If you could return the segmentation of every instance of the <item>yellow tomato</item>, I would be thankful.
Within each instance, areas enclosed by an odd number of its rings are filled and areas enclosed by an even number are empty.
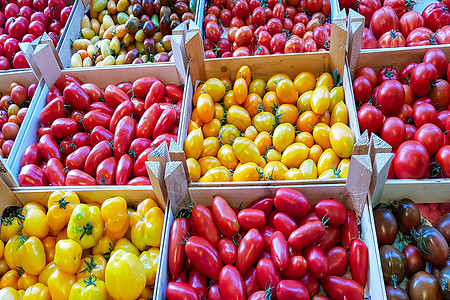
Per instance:
[[[247,127],[251,126],[251,119],[248,111],[244,108],[240,106],[236,105],[230,107],[227,113],[227,123],[236,126],[241,132],[245,131]]]
[[[3,219],[1,223],[1,229],[0,231],[1,239],[5,244],[9,241],[12,236],[19,234],[19,231],[22,229],[23,221],[26,212],[21,208],[17,212],[18,215],[14,217],[13,216],[9,216]]]
[[[129,227],[129,219],[127,209],[127,204],[126,200],[122,197],[113,197],[104,201],[101,206],[101,214],[105,224],[106,234],[114,239],[118,239],[122,238]]]
[[[342,123],[347,125],[348,123],[348,111],[346,106],[344,102],[342,101],[341,101],[334,106],[331,116],[330,125],[334,125],[336,123]]]
[[[244,65],[242,66],[241,66],[237,73],[235,78],[236,80],[240,78],[243,78],[246,82],[248,87],[249,84],[250,86],[251,80],[251,71],[249,67],[245,65]]]
[[[314,144],[314,139],[311,133],[307,132],[301,132],[296,136],[295,141],[297,143],[301,143],[305,144],[308,148],[311,148]]]
[[[313,160],[316,164],[318,163],[319,159],[323,152],[323,150],[320,145],[314,144],[310,149],[308,156],[308,158]]]
[[[9,272],[9,267],[4,257],[1,259],[0,260],[0,277],[6,273],[8,270]]]
[[[109,236],[105,235],[103,235],[99,240],[97,244],[92,248],[92,253],[93,255],[100,254],[106,258],[109,259],[111,253],[114,249],[115,243]],[[130,217],[130,210],[126,211]]]
[[[201,170],[201,176],[204,176],[207,171],[213,168],[221,166],[220,162],[216,157],[212,156],[207,156],[199,159],[198,162],[200,166]]]
[[[47,205],[48,209],[46,218],[48,224],[51,229],[57,232],[61,230],[67,225],[73,210],[76,205],[80,203],[80,201],[76,193],[72,192],[67,192],[59,190],[52,193],[49,197]]]
[[[254,163],[250,162],[249,163],[245,163],[238,166],[233,174],[233,181],[259,181],[261,176],[262,176],[262,171],[258,165]]]
[[[51,297],[50,292],[47,286],[39,282],[31,286],[26,289],[24,294],[22,300],[51,300]]]
[[[146,273],[146,284],[147,286],[156,284],[155,283],[156,276],[158,265],[158,260],[160,252],[159,248],[155,247],[151,247],[148,251],[144,251],[140,254],[139,258],[143,265]]]
[[[197,105],[198,98],[202,93],[206,93],[203,90],[204,84],[200,84],[197,88],[195,92],[194,91],[193,100],[193,107],[196,107]]]
[[[220,143],[217,137],[209,137],[205,139],[203,143],[203,151],[200,157],[215,156],[216,156],[218,151],[220,147]]]
[[[192,121],[196,123],[200,126],[203,126],[204,123],[200,117],[199,113],[196,107],[192,112],[191,119]]]
[[[274,149],[269,149],[267,152],[266,156],[267,158],[267,162],[276,161],[281,161],[281,153],[278,151]]]
[[[231,80],[227,77],[224,77],[220,78],[220,80],[223,84],[225,87],[225,91],[227,92],[231,90],[232,89],[232,85]]]
[[[303,175],[300,171],[299,169],[295,168],[290,168],[284,175],[283,179],[286,180],[299,180],[304,179]]]
[[[76,281],[76,275],[66,273],[56,268],[53,272],[48,279],[48,286],[52,299],[56,300],[63,299],[68,299],[69,297],[70,291],[73,285]]]
[[[223,119],[224,115],[224,109],[222,105],[218,103],[214,103],[214,118],[219,120],[219,121]]]
[[[330,92],[330,105],[329,110],[331,111],[333,110],[335,105],[340,102],[343,101],[344,101],[344,93],[342,85],[337,87],[334,87]]]
[[[333,79],[330,73],[326,72],[325,73],[321,74],[317,80],[316,83],[315,87],[318,88],[316,87],[322,86],[322,85],[327,87],[330,92],[334,86]]]
[[[285,74],[284,74],[279,73],[274,75],[268,80],[267,85],[267,87],[269,91],[275,91],[276,89],[277,83],[281,81],[283,79],[288,79],[290,80],[289,76]]]
[[[318,173],[319,176],[327,170],[332,169],[336,169],[340,161],[339,157],[335,153],[332,148],[327,148],[329,149],[324,150],[317,163]]]
[[[250,162],[259,163],[260,161],[259,156],[260,158],[260,154],[258,150],[258,149],[253,141],[247,138],[241,137],[237,137],[233,142],[232,149],[233,147],[233,152],[236,156],[240,162],[245,163]]]
[[[13,288],[9,287],[5,287],[0,290],[0,299],[11,300],[21,300],[22,298],[17,290]]]
[[[232,145],[234,139],[240,135],[240,133],[237,127],[233,125],[228,124],[223,126],[222,126],[219,132],[219,138],[221,143],[224,144]]]
[[[87,256],[82,259],[82,263],[79,268],[76,274],[78,280],[83,278],[85,277],[87,278],[89,274],[96,276],[98,279],[104,281],[105,279],[105,270],[107,262],[105,258],[101,255],[97,254],[92,256]]]
[[[271,132],[276,125],[277,122],[275,117],[272,113],[264,111],[257,114],[253,117],[253,123],[257,131],[260,132],[264,131]]]
[[[254,117],[259,111],[260,106],[261,108],[263,107],[262,103],[263,103],[262,99],[258,94],[254,93],[249,93],[251,94],[248,94],[246,99],[244,103],[244,108],[247,110],[251,117]]]
[[[114,249],[111,254],[112,255],[120,250],[120,251],[124,251],[128,253],[130,253],[136,256],[138,256],[140,252],[138,248],[129,240],[126,238],[120,238],[116,243]]]
[[[10,269],[15,269],[21,266],[17,251],[20,245],[20,236],[18,235],[13,235],[8,241],[5,246],[4,255],[4,257]]]
[[[48,279],[53,273],[57,268],[55,263],[53,262],[49,262],[41,272],[38,277],[39,282],[47,286],[48,286]]]
[[[260,155],[265,155],[267,151],[271,148],[272,144],[272,139],[269,133],[265,131],[263,131],[259,133],[255,139],[254,142],[259,151]]]
[[[319,176],[318,179],[326,179],[341,178],[340,175],[340,170],[328,169]]]
[[[303,132],[307,132],[312,133],[314,126],[318,123],[319,117],[318,115],[311,111],[306,111],[301,114],[297,120],[296,125],[297,129]]]
[[[188,128],[188,133],[189,133],[194,130],[202,127],[200,126],[195,122],[191,120],[189,123]]]
[[[331,146],[336,154],[342,158],[346,158],[350,157],[352,152],[355,141],[353,134],[348,126],[342,123],[335,123],[330,130],[330,138]]]
[[[340,171],[340,177],[343,178],[347,178],[348,174],[349,167],[350,163],[350,159],[346,158],[344,159],[342,159],[338,166],[338,171]]]
[[[44,245],[44,249],[46,256],[46,263],[48,263],[54,260],[55,249],[56,241],[56,237],[52,236],[46,236],[42,241],[43,247]]]
[[[274,91],[269,91],[271,92],[266,93],[263,98],[263,103],[264,111],[269,112],[274,112],[276,107],[278,106],[280,101],[277,95]]]
[[[27,211],[30,210],[31,208],[38,209],[39,209],[45,213],[46,213],[46,211],[45,207],[41,204],[35,201],[32,201],[24,205],[23,209]]]
[[[319,123],[314,127],[313,131],[313,135],[315,143],[319,145],[322,149],[326,149],[331,147],[329,134],[330,136],[330,127],[327,125],[323,123]]]
[[[188,158],[186,161],[190,178],[192,179],[190,180],[194,182],[198,181],[201,176],[201,171],[199,163],[195,159],[191,158]]]
[[[251,139],[253,142],[258,134],[258,133],[257,129],[253,126],[250,126],[246,128],[244,135],[244,137]]]
[[[219,150],[217,156],[222,166],[227,167],[225,168],[230,169],[234,170],[239,162],[237,158],[233,152],[232,146],[227,144],[224,144]]]
[[[13,288],[17,290],[18,288],[17,283],[18,285],[18,280],[20,276],[17,270],[10,270],[3,275],[0,280],[0,289],[2,289],[8,287],[9,287]]]
[[[227,111],[231,106],[238,104],[236,100],[234,95],[234,91],[232,90],[231,90],[227,92],[224,97],[224,107]]]
[[[265,166],[267,163],[264,157],[262,155],[260,158],[260,163],[259,161],[258,166],[262,168],[265,167]]]
[[[213,168],[207,171],[205,175],[204,176],[200,178],[199,182],[216,182],[231,181],[231,178],[229,170],[225,167],[224,166],[220,166],[220,167]]]
[[[17,252],[17,256],[24,271],[32,275],[38,275],[44,268],[46,264],[46,260],[44,247],[40,239],[35,236],[27,237],[21,236],[20,240],[19,247],[15,249]]]
[[[293,82],[289,79],[283,79],[277,83],[276,88],[276,93],[280,101],[280,103],[287,104],[291,104],[296,103],[296,102],[298,98],[298,93],[294,86]]]
[[[284,123],[279,125],[275,128],[273,135],[273,139],[272,143],[275,150],[282,152],[290,145],[294,142],[295,138],[295,130],[292,124],[288,123]]]
[[[0,240],[0,259],[3,258],[4,252],[4,245],[3,241]]]
[[[323,114],[327,111],[330,103],[330,98],[328,89],[325,86],[321,85],[323,86],[318,86],[314,91],[311,97],[310,102],[312,111],[318,115],[322,115]]]
[[[32,275],[26,272],[22,274],[18,280],[17,284],[19,290],[25,290],[37,283],[38,283],[38,276],[36,275]]]
[[[217,78],[209,78],[205,83],[202,90],[209,94],[214,102],[218,102],[224,97],[226,88],[225,87],[225,86],[221,80]]]
[[[297,101],[297,107],[300,112],[310,111],[311,109],[311,100],[313,93],[313,91],[308,91],[300,95]]]
[[[281,161],[286,167],[290,168],[295,167],[293,168],[298,168],[303,161],[308,158],[307,157],[309,152],[309,149],[305,144],[301,143],[294,143],[290,145],[283,151],[283,153],[281,159]]]
[[[46,214],[42,210],[33,208],[27,211],[23,225],[22,233],[27,236],[35,236],[42,239],[47,235],[49,230],[49,226],[47,222]]]
[[[330,124],[331,115],[329,111],[327,110],[324,114],[320,115],[319,118],[318,122],[321,123],[323,123],[329,126]]]
[[[261,97],[263,97],[266,91],[266,83],[264,80],[260,79],[256,79],[252,81],[249,86],[249,92],[258,94]]]
[[[204,142],[203,134],[201,128],[199,128],[190,132],[187,137],[186,140],[184,147],[184,150],[187,158],[191,158],[198,159],[200,156],[203,150],[203,140]]]
[[[54,261],[56,265],[60,270],[65,272],[69,274],[74,274],[79,269],[81,262],[81,258],[83,250],[80,244],[74,241],[69,239],[64,239],[66,240],[61,240],[57,242],[55,249],[55,257]]]
[[[264,168],[264,179],[267,180],[281,180],[284,178],[284,174],[288,171],[288,169],[282,162],[276,161],[270,161],[272,162],[268,162]]]
[[[201,94],[198,99],[196,108],[200,119],[203,123],[207,123],[209,122],[213,119],[214,115],[214,107],[213,100],[209,94]]]
[[[202,130],[203,134],[205,138],[212,137],[217,137],[219,133],[219,131],[221,127],[221,123],[219,119],[212,119],[210,122],[203,125]]]
[[[315,162],[311,159],[305,159],[307,160],[303,161],[299,168],[305,180],[306,179],[317,179],[318,174],[317,173],[317,167]]]
[[[79,279],[72,287],[69,296],[69,300],[87,299],[104,300],[108,300],[108,293],[106,287],[105,282],[94,276],[94,275],[89,274],[84,278]]]
[[[247,97],[248,91],[248,87],[245,79],[241,78],[237,78],[235,82],[233,88],[234,94],[234,98],[238,104],[240,104],[244,103]]]
[[[298,74],[294,81],[294,85],[299,95],[300,95],[308,91],[310,91],[314,90],[316,82],[316,79],[313,73],[309,72],[301,72],[303,73]]]
[[[299,112],[296,106],[292,104],[283,104],[278,108],[277,113],[278,117],[281,121],[283,123],[290,123],[294,126],[299,116]]]

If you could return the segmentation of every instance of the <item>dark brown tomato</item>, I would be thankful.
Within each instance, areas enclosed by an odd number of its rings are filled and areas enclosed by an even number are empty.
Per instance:
[[[445,213],[447,214],[442,215],[439,219],[434,226],[443,236],[446,240],[448,243],[450,240],[450,213]]]
[[[408,290],[409,294],[411,300],[422,300],[429,299],[438,300],[443,299],[440,290],[439,285],[435,277],[429,273],[424,271],[420,271],[415,274],[411,279]]]
[[[386,288],[386,295],[388,300],[409,300],[408,294],[402,289],[398,287],[395,287],[391,285],[387,285]]]
[[[399,202],[397,208],[393,212],[397,220],[398,228],[401,232],[409,232],[413,228],[419,226],[421,218],[420,212],[415,202],[410,199],[405,198]]]
[[[448,243],[439,231],[435,228],[427,225],[423,225],[416,230],[412,230],[411,233],[416,242],[420,255],[426,260],[435,265],[441,265],[445,263],[449,257],[449,250]]]
[[[442,270],[437,278],[438,278],[438,284],[441,290],[441,292],[446,299],[449,299],[450,297],[450,288],[449,290],[450,284],[450,267],[447,267]]]
[[[397,222],[393,214],[388,209],[382,208],[377,208],[373,213],[377,238],[377,240],[380,246],[393,244],[396,238],[397,232]]]
[[[416,272],[421,271],[425,269],[426,264],[425,260],[421,257],[419,252],[416,246],[412,245],[407,245],[403,250],[402,252],[404,255],[406,259],[406,276],[410,277],[416,273]]]
[[[388,284],[393,284],[394,286],[398,283],[399,284],[403,281],[405,273],[406,267],[406,259],[402,252],[390,245],[385,245],[380,248],[380,256],[383,274],[384,281]]]

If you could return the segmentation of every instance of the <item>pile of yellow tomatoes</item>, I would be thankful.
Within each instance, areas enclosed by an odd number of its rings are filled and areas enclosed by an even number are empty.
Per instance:
[[[284,74],[276,74],[267,81],[253,78],[249,66],[242,66],[237,73],[234,82],[227,78],[211,78],[197,88],[193,97],[193,109],[184,148],[191,180],[202,182],[278,180],[292,180],[324,178],[342,178],[347,177],[349,163],[355,139],[348,125],[348,111],[344,101],[343,87],[333,85],[333,76],[329,73],[323,73],[317,78],[310,72],[302,72],[293,80]]]
[[[0,299],[135,299],[139,298],[148,299],[152,294],[156,276],[163,225],[164,213],[153,199],[148,198],[142,201],[135,210],[128,208],[126,200],[121,197],[108,198],[101,205],[96,203],[82,204],[75,192],[54,191],[49,197],[47,208],[37,202],[31,202],[22,207],[7,207],[2,215],[0,250]]]

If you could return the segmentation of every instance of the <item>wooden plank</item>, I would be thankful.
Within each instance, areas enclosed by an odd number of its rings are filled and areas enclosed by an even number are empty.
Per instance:
[[[345,57],[347,45],[347,25],[345,20],[343,21],[334,21],[331,26],[331,37],[330,37],[332,41],[330,47],[330,53],[332,70],[337,69],[341,75],[344,74]]]
[[[173,52],[175,65],[182,78],[184,79],[186,78],[188,73],[186,52],[184,44],[184,39],[183,35],[179,34],[180,35],[174,35],[170,36],[172,49]]]
[[[168,149],[166,141],[163,141],[161,144],[148,155],[148,161],[155,161],[160,163],[163,169],[163,173],[164,173],[165,165],[170,159],[168,151]]]
[[[364,21],[351,21],[349,29],[350,38],[347,59],[348,57],[348,61],[350,72],[353,77],[356,72],[357,61],[361,48],[362,38],[364,30]]]
[[[148,172],[149,178],[152,184],[152,187],[156,197],[161,200],[161,201],[165,206],[167,203],[167,190],[166,185],[164,179],[165,167],[165,163],[161,164],[160,162],[154,161],[146,161],[145,164]]]
[[[190,69],[190,73],[193,81],[200,80],[206,80],[205,66],[205,62],[203,56],[204,51],[203,50],[203,45],[202,38],[200,32],[196,31],[188,31],[186,38],[186,42],[185,46],[187,59]]]
[[[357,139],[352,152],[352,155],[359,155],[366,154],[369,152],[370,142],[367,131],[366,131]]]
[[[372,196],[372,206],[375,206],[380,200],[382,195],[386,180],[389,170],[394,154],[390,153],[377,153],[374,160],[373,165],[373,170],[370,183],[369,192]]]
[[[167,189],[167,198],[173,206],[174,211],[178,211],[179,208],[188,204],[189,200],[188,191],[188,187],[184,169],[182,163],[178,161],[174,162],[168,162],[166,165],[166,171],[164,177]]]
[[[41,37],[41,41],[40,44],[49,46],[53,54],[53,56],[58,64],[58,65],[60,68],[61,69],[65,68],[64,67],[62,63],[55,47],[52,40],[49,35],[45,32],[44,33]]]
[[[355,101],[354,102],[354,97],[352,87],[352,82],[350,76],[349,69],[346,63],[344,70],[343,77],[343,87],[345,99],[345,103],[347,107],[348,114],[349,120],[349,126],[354,135],[356,141],[359,139],[361,134],[360,132]]]
[[[34,52],[34,48],[31,43],[25,42],[27,43],[21,43],[23,42],[19,43],[19,46],[22,51],[23,52],[26,59],[31,68],[31,69],[34,74],[36,78],[40,79],[42,76],[42,75],[37,65],[32,56]]]
[[[57,60],[52,50],[48,44],[39,44],[36,48],[33,54],[33,58],[37,65],[47,86],[51,87],[54,83],[61,75],[61,69]]]
[[[189,184],[191,181],[186,161],[186,157],[182,147],[172,139],[170,143],[169,150],[170,161],[179,161],[182,163],[185,173],[186,178]]]
[[[372,163],[375,159],[375,155],[379,153],[391,153],[392,151],[392,147],[387,143],[375,134],[373,132],[371,135],[371,141],[369,150],[368,154],[369,153]]]
[[[3,212],[4,209],[9,206],[22,206],[22,204],[16,196],[10,189],[6,183],[4,182],[2,178],[0,178],[0,194],[2,195],[0,199],[0,212]]]
[[[346,185],[347,189],[349,193],[346,198],[346,206],[356,211],[360,215],[362,214],[367,196],[369,192],[369,185],[372,172],[372,167],[369,156],[366,154],[364,155],[354,155],[351,157]]]

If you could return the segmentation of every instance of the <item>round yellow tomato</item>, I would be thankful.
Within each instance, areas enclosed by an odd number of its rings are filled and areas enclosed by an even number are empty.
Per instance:
[[[235,78],[236,80],[240,78],[242,78],[246,81],[247,85],[250,85],[251,81],[251,77],[252,77],[250,68],[246,65],[242,65],[244,66],[241,66],[237,73]]]
[[[240,104],[244,103],[247,97],[248,91],[248,87],[246,82],[245,79],[241,78],[237,78],[235,82],[233,88],[234,94],[234,98],[238,104]]]
[[[219,79],[221,80],[220,81],[224,84],[226,92],[229,92],[227,91],[231,90],[232,86],[231,80],[227,77],[223,77]]]
[[[11,300],[21,300],[22,298],[17,290],[13,288],[9,287],[5,287],[0,290],[0,299]]]
[[[23,273],[18,280],[18,289],[21,290],[25,290],[37,283],[38,283],[38,276],[36,275],[32,275],[28,273]]]
[[[319,118],[318,122],[321,123],[327,124],[329,127],[330,123],[331,115],[329,111],[327,110],[324,114],[320,115]]]
[[[322,123],[318,123],[314,128],[313,131],[313,135],[315,143],[321,146],[322,149],[326,149],[331,147],[329,135],[330,133],[330,127],[326,124]]]
[[[233,174],[233,181],[259,181],[261,176],[262,176],[262,171],[258,165],[252,162],[248,162],[250,163],[244,163],[237,167]]]
[[[219,119],[214,118],[209,122],[205,124],[202,126],[202,130],[204,137],[208,138],[209,137],[216,137],[219,135],[219,131],[221,127],[221,123]]]
[[[216,157],[211,156],[207,156],[207,157],[200,158],[198,161],[199,164],[201,169],[201,175],[204,176],[207,171],[213,168],[221,166],[220,162],[219,161]]]
[[[337,155],[333,150],[332,148],[327,148],[329,149],[324,150],[317,163],[318,173],[319,176],[326,171],[330,169],[336,169],[340,161],[339,157]]]
[[[277,83],[276,88],[276,93],[281,103],[287,104],[291,104],[296,103],[296,102],[298,98],[298,93],[294,86],[293,82],[289,79],[283,79]]]
[[[223,166],[219,166],[208,170],[204,176],[200,178],[199,182],[216,182],[231,181],[231,178],[229,170],[225,167]]]
[[[329,110],[331,111],[333,110],[335,105],[340,102],[343,101],[344,101],[344,93],[342,85],[337,87],[334,87],[330,92],[330,105]]]
[[[295,129],[292,124],[288,123],[284,123],[279,125],[275,128],[273,135],[273,141],[272,141],[274,148],[278,151],[282,152],[290,145],[294,142],[295,138]]]
[[[333,125],[337,123],[342,123],[347,125],[348,123],[348,111],[346,106],[344,102],[342,101],[341,101],[334,106],[331,116],[330,125]]]
[[[248,111],[244,108],[240,106],[236,105],[230,107],[227,113],[227,123],[236,126],[241,132],[245,131],[247,127],[251,126],[251,119]]]
[[[246,128],[244,135],[244,137],[251,139],[253,142],[258,134],[258,132],[254,126],[250,126]]]
[[[191,119],[194,122],[200,126],[200,127],[203,126],[204,123],[200,117],[199,113],[196,107],[192,112]]]
[[[264,131],[271,132],[276,125],[277,122],[275,117],[272,113],[264,111],[259,113],[253,117],[253,123],[257,131],[260,132]]]
[[[262,99],[258,94],[254,93],[249,93],[244,103],[244,107],[249,113],[251,117],[253,117],[259,112],[259,108],[262,107]]]
[[[0,289],[2,289],[8,287],[9,287],[13,288],[17,290],[18,288],[17,283],[18,285],[18,280],[20,276],[17,270],[10,270],[3,275],[0,280]]]
[[[190,180],[194,182],[198,181],[201,176],[201,169],[199,164],[196,159],[191,158],[187,158],[186,161],[190,178],[192,179]]]
[[[301,114],[297,120],[296,125],[297,129],[303,132],[307,132],[312,133],[314,127],[318,122],[319,116],[313,112],[311,111],[306,111]]]
[[[214,118],[219,119],[217,120],[222,120],[224,116],[224,109],[222,105],[218,103],[214,103]]]
[[[228,110],[231,106],[236,105],[238,104],[236,100],[235,101],[234,92],[235,91],[231,90],[227,92],[224,97],[224,108]]]
[[[301,143],[305,144],[308,148],[311,148],[314,144],[314,139],[311,133],[307,132],[301,132],[296,136],[295,141],[297,143]]]
[[[314,144],[310,149],[308,156],[308,158],[313,160],[316,164],[318,163],[319,159],[323,152],[323,150],[320,145]]]
[[[302,112],[309,111],[311,110],[311,100],[313,92],[314,91],[308,91],[300,95],[297,101],[297,106],[298,110]]]
[[[281,161],[286,167],[290,168],[295,167],[293,168],[298,168],[303,161],[308,158],[307,157],[309,152],[309,149],[305,144],[301,143],[294,143],[290,145],[283,151]]]
[[[281,161],[281,156],[280,152],[274,149],[269,149],[267,152],[266,156],[267,162],[276,161]]]
[[[292,104],[283,104],[278,108],[277,113],[278,117],[281,121],[283,123],[290,123],[294,126],[299,116],[299,112],[296,106]]]
[[[317,179],[318,174],[317,173],[317,168],[316,164],[313,160],[309,158],[302,162],[302,163],[299,168],[299,169],[303,175],[304,179]]]
[[[330,130],[330,138],[331,146],[336,154],[342,158],[346,158],[350,157],[352,152],[355,141],[353,134],[348,126],[342,123],[335,123]]]
[[[190,132],[187,137],[186,140],[184,147],[185,154],[187,158],[191,158],[198,159],[200,156],[203,150],[203,143],[204,139],[201,127]]]
[[[276,89],[277,83],[281,81],[283,79],[290,79],[288,75],[280,73],[273,75],[268,81],[267,83],[267,87],[269,91],[275,91]]]
[[[317,80],[316,83],[315,87],[318,88],[316,87],[322,86],[322,85],[327,87],[330,92],[334,86],[333,79],[330,73],[326,72],[325,73],[321,74]]]
[[[294,81],[294,85],[299,95],[300,95],[308,91],[312,91],[315,87],[316,82],[316,78],[313,73],[309,72],[303,72],[299,74],[298,74]]]
[[[285,173],[283,179],[286,180],[299,180],[304,179],[303,175],[299,169],[297,168],[291,168]]]
[[[220,147],[220,143],[217,137],[209,137],[203,140],[203,149],[202,153],[200,157],[215,156],[216,156],[218,151]]]
[[[209,78],[205,83],[202,89],[211,96],[211,97],[214,102],[218,102],[219,101],[224,97],[226,88],[222,81],[217,78]]]
[[[225,168],[230,169],[234,170],[239,162],[237,158],[233,152],[232,146],[227,144],[224,144],[219,150],[217,156],[222,166],[227,167]]]
[[[268,162],[264,168],[264,179],[267,180],[281,180],[284,178],[284,174],[288,171],[288,169],[282,162],[278,161],[270,161],[272,162]]]
[[[240,162],[245,163],[250,162],[259,163],[260,161],[260,154],[254,142],[247,138],[241,137],[237,137],[233,142],[232,148],[234,153]]]
[[[46,215],[43,211],[39,209],[32,208],[27,211],[23,225],[22,233],[26,236],[35,236],[38,238],[42,239],[48,234],[49,228]]]
[[[261,98],[263,97],[266,91],[266,83],[264,80],[260,79],[256,79],[252,81],[249,86],[249,93],[254,93],[258,94]]]
[[[205,93],[203,90],[204,84],[200,84],[194,93],[193,98],[193,107],[196,107],[197,106],[197,102],[198,98],[200,95],[200,94]]]
[[[348,174],[349,167],[350,163],[350,159],[346,158],[344,159],[342,159],[338,166],[338,170],[340,171],[340,177],[343,178],[347,178]]]
[[[240,133],[237,127],[233,125],[228,124],[223,126],[222,126],[219,132],[219,138],[221,143],[230,145],[232,144],[234,139],[240,135]]]
[[[209,94],[201,94],[198,99],[196,108],[200,119],[203,123],[207,123],[211,121],[214,117],[214,107],[213,100]]]
[[[260,155],[265,155],[269,148],[270,149],[272,145],[272,139],[270,135],[267,131],[261,131],[256,137],[254,141],[255,144],[259,151]]]
[[[23,296],[22,300],[33,300],[37,299],[42,300],[51,300],[51,297],[50,292],[47,286],[41,283],[37,283],[27,288]]]
[[[311,110],[318,115],[322,115],[323,114],[327,111],[330,103],[330,98],[328,89],[324,86],[318,86],[314,91],[311,97],[310,102],[311,106]]]

